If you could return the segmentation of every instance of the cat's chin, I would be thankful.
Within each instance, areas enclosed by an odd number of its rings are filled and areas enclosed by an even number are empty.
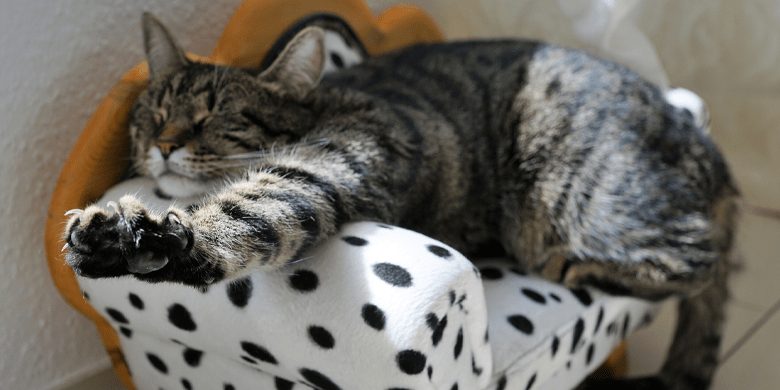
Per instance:
[[[198,197],[214,190],[216,183],[211,182],[194,180],[183,176],[172,174],[165,174],[155,178],[159,192],[168,197],[181,198]]]

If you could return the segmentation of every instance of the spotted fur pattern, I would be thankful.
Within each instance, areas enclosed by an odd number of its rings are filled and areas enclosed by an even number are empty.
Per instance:
[[[669,104],[659,89],[625,68],[576,51],[530,41],[488,41],[420,45],[368,60],[361,65],[322,78],[325,33],[319,28],[304,28],[263,72],[188,62],[161,23],[146,15],[144,29],[151,81],[133,110],[130,128],[136,172],[155,177],[161,192],[176,196],[214,192],[201,206],[191,210],[172,208],[164,216],[152,213],[130,195],[108,210],[92,206],[72,217],[64,233],[69,247],[66,260],[80,276],[105,277],[132,274],[141,280],[179,282],[197,286],[239,276],[257,267],[274,268],[301,259],[308,248],[335,234],[346,221],[373,220],[402,226],[439,239],[474,258],[499,248],[526,269],[571,286],[594,285],[612,293],[659,299],[674,295],[682,297],[679,324],[668,362],[658,377],[629,381],[584,383],[586,388],[706,389],[716,368],[727,292],[726,281],[734,233],[736,191],[722,155],[688,110]]]

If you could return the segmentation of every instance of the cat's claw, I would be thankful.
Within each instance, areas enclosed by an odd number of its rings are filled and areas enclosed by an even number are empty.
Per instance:
[[[117,203],[113,201],[109,201],[108,203],[107,201],[107,207],[110,207],[117,215],[121,215],[121,212]]]
[[[73,231],[70,236],[70,240],[74,247],[81,247],[81,243],[78,237],[77,232]],[[70,244],[66,242],[65,246],[66,245],[67,246]],[[66,247],[62,248],[65,249],[65,248]]]
[[[167,217],[169,222],[169,223],[176,224],[181,224],[181,222],[180,220],[175,214],[169,213]]]
[[[179,262],[191,249],[194,237],[188,215],[177,209],[173,209],[163,216],[156,215],[147,210],[145,206],[132,196],[125,196],[118,202],[108,202],[106,209],[94,206],[71,213],[72,217],[69,223],[66,238],[66,245],[62,248],[66,253],[66,261],[78,275],[91,278],[111,277],[132,274],[144,280],[157,281],[167,280],[167,266],[173,262]]]
[[[79,215],[83,214],[84,210],[80,209],[71,209],[64,214],[65,216],[74,215]]]

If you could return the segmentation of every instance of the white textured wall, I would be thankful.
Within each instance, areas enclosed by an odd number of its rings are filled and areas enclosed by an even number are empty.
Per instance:
[[[168,22],[188,50],[201,54],[209,54],[228,18],[240,0],[142,1],[105,0],[101,1],[75,0],[4,0],[0,6],[0,196],[7,206],[0,209],[0,389],[46,389],[55,388],[107,366],[109,362],[92,324],[66,305],[55,290],[46,267],[43,245],[43,232],[49,200],[61,166],[91,112],[123,73],[141,60],[140,15],[143,10],[152,11]]]
[[[0,196],[8,206],[0,210],[0,352],[0,389],[55,389],[109,365],[93,326],[64,303],[53,287],[46,266],[42,238],[48,202],[62,164],[91,112],[122,74],[142,59],[139,25],[140,11],[149,10],[164,19],[188,51],[208,55],[238,0],[161,0],[157,1],[87,0],[3,0],[0,9]],[[780,132],[776,131],[780,88],[780,4],[772,0],[650,0],[638,19],[642,31],[651,38],[673,85],[687,87],[701,94],[709,102],[715,124],[715,138],[721,141],[750,201],[780,207],[780,181],[775,168],[780,162]],[[420,0],[408,1],[422,6],[433,16],[449,37],[478,37],[520,36],[544,39],[571,46],[581,46],[555,0]],[[375,12],[397,2],[393,0],[367,0]]]

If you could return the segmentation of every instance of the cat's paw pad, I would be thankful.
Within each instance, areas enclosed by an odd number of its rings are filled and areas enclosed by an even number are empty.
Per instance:
[[[78,275],[94,278],[118,276],[130,273],[141,275],[147,274],[160,270],[170,263],[188,252],[193,243],[193,234],[190,217],[183,211],[171,208],[165,216],[159,216],[148,211],[142,203],[132,196],[124,196],[118,203],[108,202],[108,210],[93,205],[83,211],[73,210],[67,214],[72,215],[66,229],[66,260]]]

